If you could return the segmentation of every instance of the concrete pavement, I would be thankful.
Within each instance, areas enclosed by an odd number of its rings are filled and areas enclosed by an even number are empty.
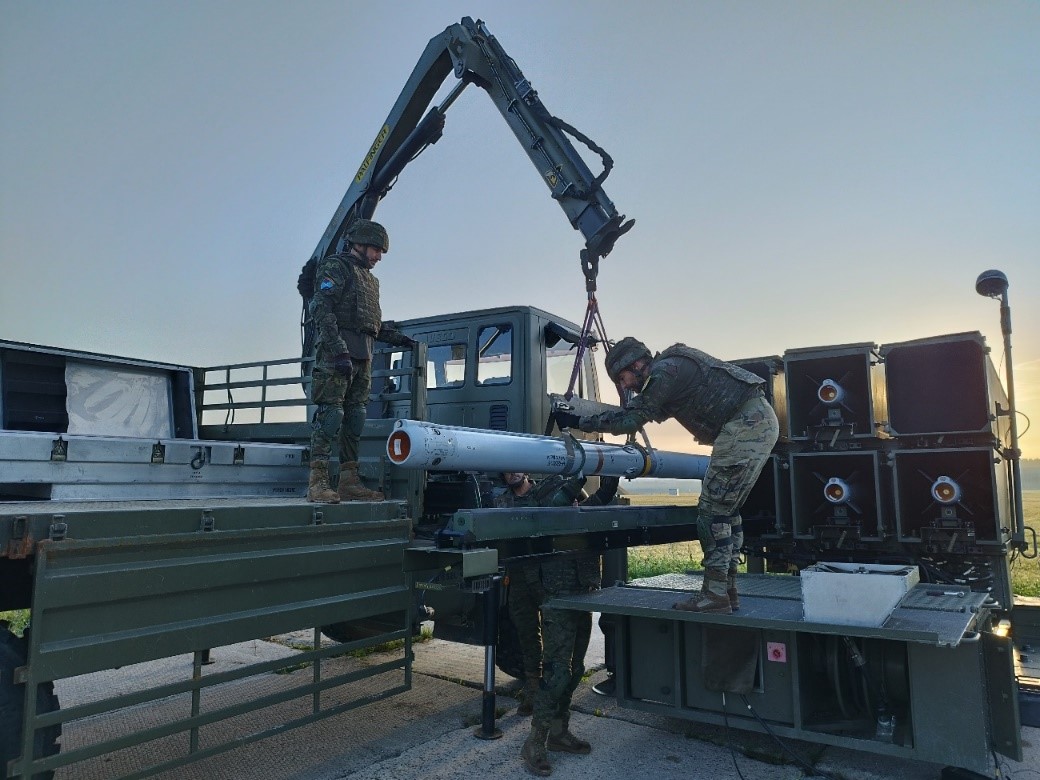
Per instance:
[[[412,690],[160,775],[167,780],[263,778],[273,780],[395,780],[411,778],[455,780],[460,777],[529,778],[518,756],[528,731],[529,719],[516,715],[516,699],[504,694],[517,688],[516,680],[498,674],[501,739],[486,741],[472,736],[480,714],[484,656],[482,648],[431,640],[416,644]],[[572,729],[595,745],[591,756],[552,754],[554,778],[607,780],[649,777],[655,780],[687,780],[691,777],[778,780],[808,776],[768,736],[718,728],[618,707],[615,700],[593,694],[590,685],[604,678],[602,637],[597,630],[586,664],[595,671],[576,693]],[[855,780],[937,780],[942,767],[784,739],[785,746],[811,763],[820,776]],[[59,685],[63,708],[92,699],[100,689],[108,693],[174,678],[192,664],[189,656],[80,678]],[[58,771],[57,780],[98,780],[120,776],[183,751],[187,739],[182,734]],[[184,702],[173,698],[115,716],[98,717],[69,725],[63,737],[63,751],[135,725],[158,723],[175,711],[183,715]],[[281,637],[279,643],[259,640],[214,650],[213,672],[296,652],[285,643],[305,642],[307,635]],[[213,732],[201,742],[246,736],[269,724],[270,717],[293,717],[293,708],[284,705],[212,726]],[[236,684],[217,695],[233,700],[235,696],[274,691],[310,678],[309,668]],[[1040,775],[1040,729],[1023,729],[1028,751],[1024,763],[1003,762],[1005,776],[1026,778]],[[389,684],[382,676],[347,686],[339,695],[347,698],[373,692]],[[374,655],[359,659],[334,659],[344,669],[386,661],[386,656]],[[294,706],[305,713],[309,700]]]

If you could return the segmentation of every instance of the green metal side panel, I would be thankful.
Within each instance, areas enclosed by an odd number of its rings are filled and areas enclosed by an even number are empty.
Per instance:
[[[66,512],[66,539],[37,543],[30,664],[35,681],[51,680],[300,629],[408,609],[409,587],[402,563],[410,525],[397,504],[358,504],[321,507],[301,503],[209,504],[204,510],[190,502],[158,502],[150,511],[135,510],[123,518],[118,511],[97,514]]]
[[[988,697],[988,706],[992,731],[992,742],[996,751],[1017,761],[1022,761],[1021,720],[1019,706],[1019,695],[1015,672],[1014,644],[1011,637],[985,633],[982,638]]]

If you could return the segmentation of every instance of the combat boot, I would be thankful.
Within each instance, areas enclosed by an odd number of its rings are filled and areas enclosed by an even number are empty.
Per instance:
[[[340,466],[338,489],[338,496],[341,501],[384,501],[384,493],[366,488],[361,481],[358,472],[358,462],[346,462]]]
[[[732,614],[729,596],[727,592],[728,578],[728,571],[721,569],[710,568],[705,570],[704,585],[701,592],[674,604],[673,608],[678,610],[696,612],[716,614]]]
[[[540,727],[532,724],[532,731],[522,746],[521,757],[526,769],[532,774],[543,777],[549,776],[553,771],[547,755],[546,749],[547,731],[544,726]]]
[[[736,584],[736,568],[730,568],[728,572],[727,583],[727,593],[730,603],[731,611],[735,612],[739,610],[739,599]]]
[[[569,731],[569,723],[555,719],[550,724],[547,741],[547,747],[549,751],[570,753],[580,755],[587,755],[591,753],[592,748],[590,743],[581,739]]]
[[[520,695],[521,701],[517,709],[517,714],[525,716],[533,714],[535,696],[540,684],[540,677],[532,675],[528,675]]]
[[[333,504],[340,502],[340,496],[331,487],[329,481],[329,465],[327,461],[312,461],[310,465],[309,481],[307,498],[309,502]]]

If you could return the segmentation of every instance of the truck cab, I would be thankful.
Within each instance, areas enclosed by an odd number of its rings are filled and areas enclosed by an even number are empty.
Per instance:
[[[397,322],[399,328],[421,344],[415,351],[383,347],[373,357],[373,386],[361,448],[360,471],[393,498],[409,499],[411,514],[418,524],[429,524],[460,508],[475,508],[487,503],[496,475],[436,474],[425,475],[393,469],[386,460],[385,447],[393,422],[404,417],[448,425],[524,433],[545,434],[553,395],[568,391],[581,329],[572,322],[532,306],[513,306],[418,318]],[[599,384],[591,351],[584,351],[573,389],[574,396],[597,403],[599,399]]]
[[[425,377],[426,420],[437,423],[505,431],[543,433],[550,410],[549,393],[563,394],[568,387],[581,330],[577,325],[535,307],[523,306],[490,309],[413,319],[398,323],[404,332],[426,345],[425,367],[418,373]],[[591,353],[585,352],[573,392],[580,398],[599,400],[598,382]],[[376,394],[368,409],[368,419],[408,417],[410,409],[406,398],[384,403]],[[412,367],[413,353],[398,350],[382,353],[372,369]],[[413,378],[406,376],[389,378],[383,389],[392,392],[413,393]],[[374,395],[381,390],[373,384]]]

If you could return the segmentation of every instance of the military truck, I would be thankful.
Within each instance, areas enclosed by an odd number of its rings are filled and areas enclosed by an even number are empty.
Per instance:
[[[147,776],[404,691],[410,686],[414,623],[434,601],[435,624],[453,628],[453,638],[496,645],[503,564],[518,556],[564,554],[579,549],[611,550],[696,536],[691,512],[682,506],[486,509],[487,475],[398,469],[386,457],[386,440],[396,417],[530,434],[551,432],[551,393],[562,389],[568,404],[596,403],[600,392],[589,352],[597,338],[595,292],[599,262],[630,227],[602,190],[610,156],[546,110],[534,89],[482,23],[464,19],[430,41],[310,260],[340,249],[354,219],[370,217],[410,159],[441,137],[445,112],[468,84],[477,84],[492,99],[585,244],[580,257],[590,304],[581,326],[527,306],[399,322],[420,344],[412,351],[379,350],[360,471],[389,501],[318,506],[304,501],[310,356],[202,369],[12,342],[0,342],[0,494],[0,609],[32,608],[25,638],[0,631],[0,773],[27,778],[177,734],[187,734],[185,751],[132,774]],[[701,615],[670,610],[676,591],[700,587],[698,575],[618,586],[555,606],[616,614],[618,699],[622,704],[668,715],[986,772],[993,752],[1020,757],[1019,682],[1031,676],[1017,647],[1038,623],[1013,603],[1007,574],[1009,557],[1029,552],[1005,424],[1010,413],[979,334],[952,334],[917,343],[820,346],[741,362],[764,377],[785,433],[747,508],[749,564],[785,572],[745,574],[737,616]],[[57,709],[53,682],[184,654],[192,664],[140,691],[103,691],[70,709]],[[905,589],[875,625],[840,620],[862,612],[857,595],[838,616],[802,599],[801,587],[817,574],[846,579],[824,593],[845,593],[857,576]],[[56,753],[61,728],[81,720],[168,700],[184,701],[178,714]],[[205,660],[227,644],[308,629],[311,645],[296,655],[208,674]],[[343,670],[335,656],[396,639],[403,645],[395,661]],[[267,707],[277,713],[271,727],[214,738],[210,728]],[[920,403],[914,382],[935,379],[920,366],[947,367],[939,404]],[[568,138],[580,139],[602,158],[605,170],[594,177]],[[422,114],[450,71],[460,80],[440,105]],[[720,654],[738,662],[726,675],[712,675]],[[305,662],[313,674],[272,676]],[[963,388],[964,407],[950,401],[950,386]],[[221,699],[226,687],[252,696]]]

